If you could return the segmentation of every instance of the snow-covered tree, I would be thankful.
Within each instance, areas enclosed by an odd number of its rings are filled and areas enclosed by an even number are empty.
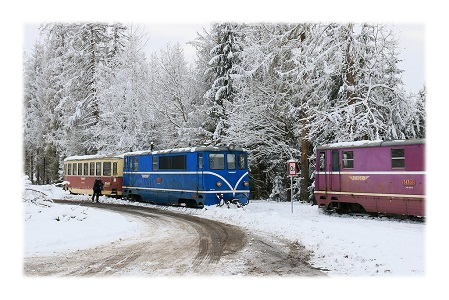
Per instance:
[[[237,73],[235,66],[239,63],[239,54],[242,50],[241,38],[239,29],[240,25],[233,23],[213,23],[210,36],[213,46],[209,53],[210,58],[206,72],[213,80],[212,84],[209,89],[205,94],[206,102],[210,107],[209,112],[210,123],[213,124],[213,143],[217,144],[221,143],[227,123],[226,121],[229,115],[227,111],[227,107],[233,100],[235,92],[233,90],[233,75]]]
[[[130,27],[119,42],[116,38],[114,44],[119,44],[120,48],[114,50],[115,54],[105,64],[99,64],[98,69],[97,97],[100,105],[99,123],[92,127],[92,135],[100,152],[104,153],[134,151],[149,148],[154,138],[155,128],[155,114],[152,108],[152,104],[148,86],[149,78],[149,66],[142,48],[145,42],[146,36],[141,29]]]
[[[391,32],[386,26],[377,24],[364,24],[358,25],[346,24],[340,26],[337,32],[335,44],[340,45],[337,68],[339,68],[340,76],[336,78],[335,85],[336,94],[316,110],[313,130],[316,136],[320,136],[328,141],[348,141],[368,139],[397,139],[406,138],[404,133],[405,125],[403,116],[405,112],[403,104],[408,101],[403,91],[398,64],[397,42]]]
[[[194,129],[192,133],[192,124],[191,119],[194,107],[194,98],[192,72],[189,68],[186,61],[182,50],[180,44],[171,45],[167,44],[165,48],[161,49],[159,53],[153,53],[150,59],[150,72],[149,85],[151,102],[158,120],[158,146],[171,148],[173,147],[186,146],[195,142]]]
[[[147,58],[142,50],[147,36],[131,27],[128,31],[122,24],[86,23],[49,23],[42,27],[41,41],[24,60],[24,149],[26,171],[34,181],[56,180],[55,165],[68,155],[102,152],[119,152],[148,149],[152,141],[158,149],[199,144],[237,144],[249,150],[252,197],[285,197],[289,185],[286,174],[286,161],[293,158],[299,162],[300,178],[295,183],[295,196],[305,201],[309,200],[314,174],[314,151],[318,144],[366,139],[396,139],[425,137],[425,88],[416,94],[406,92],[401,81],[397,40],[387,26],[379,24],[289,23],[254,24],[214,23],[208,33],[205,29],[191,44],[197,49],[197,59],[194,67],[187,64],[179,44],[169,45]]]

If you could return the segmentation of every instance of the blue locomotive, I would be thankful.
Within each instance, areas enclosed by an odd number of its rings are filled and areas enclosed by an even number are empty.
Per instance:
[[[123,197],[131,200],[174,205],[183,205],[191,207],[202,207],[206,205],[222,204],[232,202],[240,206],[248,204],[249,200],[249,183],[247,159],[247,153],[242,149],[234,146],[226,147],[201,146],[158,151],[145,151],[126,153],[124,157],[123,178]]]

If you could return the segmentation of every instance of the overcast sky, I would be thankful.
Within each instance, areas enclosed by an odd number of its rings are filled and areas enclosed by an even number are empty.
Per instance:
[[[404,70],[402,77],[406,90],[415,93],[421,90],[429,70],[429,22],[424,19],[395,19],[393,29],[399,39],[401,55],[398,57],[403,61],[399,64],[399,68]],[[146,52],[148,56],[153,52],[158,51],[168,43],[173,44],[179,42],[184,49],[184,53],[188,61],[193,61],[195,54],[195,49],[186,43],[195,39],[199,33],[203,33],[203,28],[209,31],[210,26],[207,21],[200,19],[139,19],[135,26],[139,25],[148,35],[149,40],[147,43]],[[19,22],[19,49],[24,44],[26,52],[30,52],[34,43],[39,37],[39,19],[25,19]]]

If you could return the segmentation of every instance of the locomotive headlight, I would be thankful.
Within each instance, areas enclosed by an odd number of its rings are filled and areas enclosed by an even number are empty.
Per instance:
[[[248,181],[244,181],[243,184],[246,188],[247,187],[249,186],[249,182]]]
[[[218,181],[216,183],[217,187],[221,187],[222,186],[222,182]]]

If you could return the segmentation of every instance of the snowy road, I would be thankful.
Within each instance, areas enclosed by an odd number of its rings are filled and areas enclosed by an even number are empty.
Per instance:
[[[122,241],[87,249],[52,256],[19,258],[19,277],[24,280],[92,281],[105,280],[114,281],[137,280],[164,280],[176,281],[221,280],[225,278],[235,281],[245,280],[256,281],[288,280],[305,281],[334,280],[323,272],[313,268],[308,263],[310,255],[301,245],[264,234],[248,232],[235,226],[193,216],[153,208],[108,204],[95,204],[80,202],[80,205],[93,206],[115,211],[137,219],[148,229],[142,231],[140,235]],[[69,204],[75,204],[70,200]]]

